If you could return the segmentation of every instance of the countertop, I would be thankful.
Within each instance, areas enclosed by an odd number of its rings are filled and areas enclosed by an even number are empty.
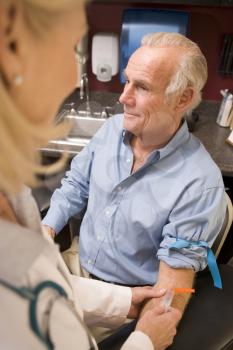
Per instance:
[[[196,110],[199,115],[199,120],[196,122],[195,127],[193,134],[200,139],[210,154],[213,159],[219,167],[223,175],[233,177],[233,147],[224,141],[230,135],[230,130],[231,129],[219,126],[216,122],[220,104],[216,102],[203,101],[200,105]]]
[[[215,122],[219,111],[220,103],[212,101],[202,101],[195,111],[199,114],[199,119],[195,124],[193,134],[200,139],[210,154],[221,170],[221,171],[224,176],[233,177],[233,147],[225,142],[230,133],[230,129],[228,128],[221,127]],[[67,139],[69,140],[50,141],[47,147],[42,149],[43,154],[49,156],[58,156],[61,152],[66,151],[71,157],[80,152],[84,145],[88,143],[90,139]],[[120,94],[105,92],[93,92],[90,96],[90,100],[92,105],[95,110],[101,110],[106,106],[111,107],[114,114],[122,112],[122,106],[117,103]],[[85,103],[80,103],[78,90],[75,90],[64,103],[61,109],[67,108],[68,104],[73,103],[73,108],[85,109]]]

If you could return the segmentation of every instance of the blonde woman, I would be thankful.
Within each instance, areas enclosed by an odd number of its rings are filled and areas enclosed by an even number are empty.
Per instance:
[[[96,345],[85,324],[116,327],[125,322],[126,317],[133,318],[138,316],[140,305],[146,298],[161,296],[165,291],[156,292],[151,288],[126,288],[71,276],[63,262],[56,245],[52,242],[48,242],[43,236],[40,224],[40,218],[29,189],[23,185],[35,186],[35,174],[43,172],[36,149],[47,142],[49,138],[61,134],[63,127],[57,129],[52,126],[52,121],[61,102],[74,89],[76,78],[74,48],[87,29],[83,2],[75,0],[0,0],[0,180],[0,301],[1,305],[0,320],[1,349],[81,349],[88,349]],[[162,307],[145,314],[138,324],[136,329],[124,344],[122,349],[154,349],[165,349],[172,341],[180,315],[178,311],[172,308],[167,313]]]

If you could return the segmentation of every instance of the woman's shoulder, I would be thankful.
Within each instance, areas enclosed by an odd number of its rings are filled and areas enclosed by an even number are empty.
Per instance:
[[[70,350],[74,348],[74,344],[80,343],[80,348],[85,350],[90,348],[89,340],[82,322],[80,322],[83,316],[81,308],[75,298],[72,287],[72,283],[69,282],[69,274],[55,244],[46,240],[40,233],[0,219],[0,252],[1,256],[0,273],[0,278],[15,288],[20,288],[25,287],[37,297],[37,291],[45,291],[44,297],[38,298],[38,320],[41,320],[41,328],[46,330],[49,326],[51,341],[58,347],[63,349],[66,344]],[[4,307],[1,311],[0,322],[4,322],[4,333],[0,329],[1,342],[8,348],[16,348],[15,343],[19,342],[18,348],[39,350],[45,347],[38,339],[29,326],[29,306],[31,299],[19,297],[18,293],[12,293],[12,291],[0,284],[1,293],[0,302],[4,303]],[[74,303],[66,302],[65,298],[58,298],[58,291],[62,296],[66,295]],[[71,313],[71,304],[76,311]],[[77,313],[81,316],[76,318]],[[70,327],[66,328],[68,323]]]
[[[19,286],[22,285],[25,276],[39,256],[44,255],[55,261],[58,253],[58,247],[50,243],[38,232],[10,222],[0,219],[0,254],[1,258],[0,271],[0,277]]]

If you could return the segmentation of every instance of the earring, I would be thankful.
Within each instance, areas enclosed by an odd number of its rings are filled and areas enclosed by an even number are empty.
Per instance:
[[[23,77],[19,74],[15,74],[14,78],[13,79],[13,83],[17,86],[18,86],[22,85],[23,81]]]

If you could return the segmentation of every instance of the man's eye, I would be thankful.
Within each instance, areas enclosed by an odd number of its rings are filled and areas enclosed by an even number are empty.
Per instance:
[[[148,89],[146,86],[142,85],[138,85],[138,89],[140,89],[144,91],[147,91]]]

